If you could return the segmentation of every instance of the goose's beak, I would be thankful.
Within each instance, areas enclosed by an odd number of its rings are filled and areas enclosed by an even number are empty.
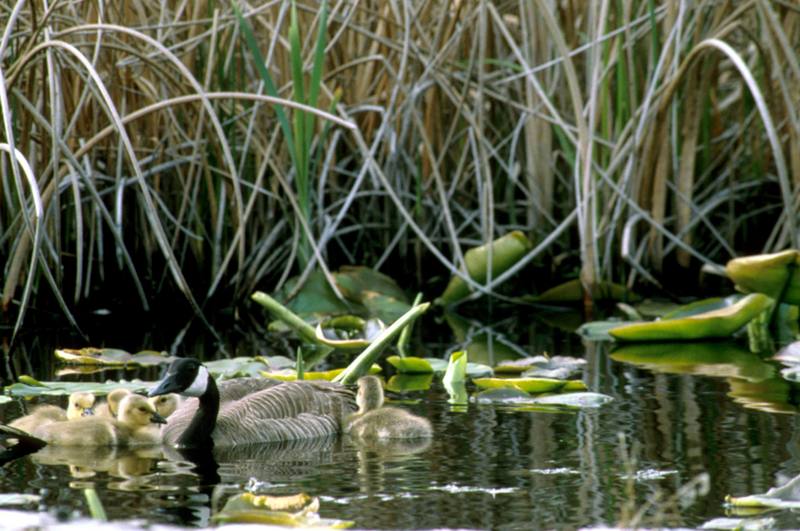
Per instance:
[[[157,385],[148,392],[148,397],[152,397],[172,393],[179,393],[183,388],[178,384],[174,375],[168,374],[165,378],[160,381]]]
[[[161,424],[165,424],[168,422],[167,421],[163,416],[156,412],[153,412],[153,413],[150,419],[151,423]]]

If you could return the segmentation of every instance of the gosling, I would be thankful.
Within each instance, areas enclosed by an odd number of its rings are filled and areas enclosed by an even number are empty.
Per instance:
[[[126,396],[131,394],[130,390],[123,388],[117,388],[108,394],[105,402],[99,405],[96,409],[95,415],[112,418],[117,418],[119,406],[122,399]]]
[[[149,398],[148,400],[155,408],[160,415],[165,418],[169,417],[178,407],[180,403],[179,395],[172,393],[165,395],[161,395]]]
[[[44,405],[38,406],[32,410],[30,414],[17,419],[10,423],[11,427],[30,433],[34,430],[41,426],[52,423],[79,419],[83,417],[93,415],[93,408],[95,401],[95,395],[88,392],[76,392],[69,395],[68,405],[66,410],[54,405]]]
[[[32,434],[50,444],[60,446],[134,446],[160,444],[160,430],[154,428],[152,424],[162,424],[166,422],[164,418],[158,414],[155,408],[145,397],[135,394],[130,394],[120,401],[117,419],[96,416],[83,418],[67,422],[54,422],[34,429]]]
[[[430,422],[426,419],[412,414],[402,409],[391,407],[383,407],[384,397],[381,381],[376,376],[364,376],[357,381],[359,387],[356,399],[359,408],[358,412],[349,416],[345,421],[344,432],[349,434],[353,437],[364,440],[426,438],[432,437],[433,431]]]

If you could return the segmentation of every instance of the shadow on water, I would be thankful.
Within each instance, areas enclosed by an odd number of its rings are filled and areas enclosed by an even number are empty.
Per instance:
[[[99,450],[91,451],[47,448],[2,467],[0,492],[40,495],[39,501],[23,508],[72,517],[89,513],[80,489],[94,487],[113,521],[137,519],[154,524],[207,525],[227,496],[244,490],[277,495],[304,493],[320,498],[320,517],[353,520],[359,528],[435,528],[547,529],[620,524],[653,499],[663,500],[645,511],[638,525],[698,527],[709,519],[725,515],[724,497],[763,492],[800,474],[800,431],[796,415],[795,384],[781,379],[778,366],[754,356],[740,343],[688,344],[614,348],[610,344],[588,342],[529,317],[497,319],[491,327],[477,321],[441,322],[453,335],[424,340],[420,352],[442,358],[455,349],[467,348],[473,361],[547,353],[581,357],[587,361],[582,378],[590,390],[615,398],[602,408],[567,412],[530,411],[518,406],[470,402],[467,406],[451,406],[437,377],[432,386],[397,384],[387,396],[402,407],[430,419],[436,434],[432,440],[363,446],[346,437],[281,444],[239,446],[185,455],[171,449]],[[278,354],[283,346],[269,345],[257,334],[226,348],[231,355]],[[700,474],[709,474],[708,492],[683,506],[671,497]],[[26,351],[43,359],[33,376],[49,379],[57,369],[49,358],[53,348],[41,339]],[[136,372],[119,370],[72,378],[157,380],[157,369]],[[182,353],[214,358],[210,340],[197,336],[183,341]],[[776,512],[777,526],[799,527],[800,516]],[[0,405],[5,420],[21,415],[21,401]],[[630,460],[621,458],[620,433],[624,436]],[[144,342],[126,349],[165,348]]]

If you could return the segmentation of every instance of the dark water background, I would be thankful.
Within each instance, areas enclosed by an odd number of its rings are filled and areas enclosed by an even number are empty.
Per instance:
[[[582,357],[588,361],[581,377],[590,390],[613,396],[614,401],[598,409],[558,413],[533,411],[513,406],[470,403],[467,407],[450,405],[440,382],[428,390],[389,395],[401,406],[432,420],[436,435],[430,443],[401,447],[358,447],[345,438],[293,446],[260,446],[217,453],[219,480],[199,477],[187,461],[155,451],[125,452],[80,450],[69,456],[39,453],[0,468],[0,492],[41,495],[41,502],[14,508],[70,518],[89,514],[82,488],[94,486],[111,520],[203,526],[228,497],[249,486],[261,493],[285,495],[302,492],[319,497],[321,517],[353,520],[358,528],[405,528],[568,529],[584,526],[621,525],[698,527],[710,519],[727,515],[724,497],[761,493],[800,474],[800,442],[793,386],[764,374],[778,374],[779,366],[756,360],[757,371],[738,353],[729,363],[711,358],[693,364],[644,366],[615,361],[610,355],[611,344],[586,342],[572,333],[541,323],[536,316],[515,317],[488,323],[472,322],[477,352],[508,355],[510,345],[524,355],[547,353]],[[16,370],[43,379],[54,379],[59,366],[50,360],[55,346],[85,346],[68,335],[44,332],[24,338],[24,347],[15,362]],[[268,344],[260,333],[231,334],[224,345],[227,355],[277,354],[282,345]],[[134,351],[145,348],[169,349],[176,344],[174,336],[135,332],[104,343]],[[438,322],[437,339],[423,338],[420,354],[443,357],[469,340]],[[209,359],[224,355],[210,337],[195,332],[178,341],[177,353]],[[65,379],[158,379],[157,369],[112,372]],[[675,499],[677,491],[707,473],[709,489],[694,498]],[[788,511],[772,513],[778,528],[800,528],[800,516]],[[0,406],[1,417],[7,422],[20,414],[19,402]]]

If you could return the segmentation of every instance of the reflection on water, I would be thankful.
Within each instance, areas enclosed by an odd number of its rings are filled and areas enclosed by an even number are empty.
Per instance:
[[[1,468],[0,492],[40,495],[40,501],[29,508],[65,518],[89,514],[80,488],[94,486],[111,520],[139,519],[153,523],[205,526],[229,496],[248,488],[260,494],[290,495],[302,492],[320,498],[320,517],[353,520],[359,528],[435,528],[547,529],[622,524],[657,495],[667,501],[684,486],[708,473],[708,492],[683,507],[673,503],[647,509],[638,525],[698,527],[708,520],[725,515],[724,497],[763,492],[800,474],[800,426],[797,415],[778,414],[774,411],[796,412],[795,385],[779,378],[778,366],[754,356],[737,344],[674,345],[610,350],[608,344],[584,343],[565,335],[539,339],[535,329],[525,329],[531,340],[527,355],[549,352],[586,358],[583,380],[590,390],[612,396],[614,401],[597,409],[576,412],[526,411],[512,406],[472,401],[454,409],[440,383],[425,391],[413,380],[394,380],[399,405],[433,421],[434,439],[360,446],[346,437],[287,444],[253,445],[190,454],[159,448],[128,450],[46,449]],[[800,515],[776,512],[777,527],[800,527]],[[4,420],[20,414],[18,402],[0,406]],[[620,432],[625,437],[628,459],[621,458]]]

